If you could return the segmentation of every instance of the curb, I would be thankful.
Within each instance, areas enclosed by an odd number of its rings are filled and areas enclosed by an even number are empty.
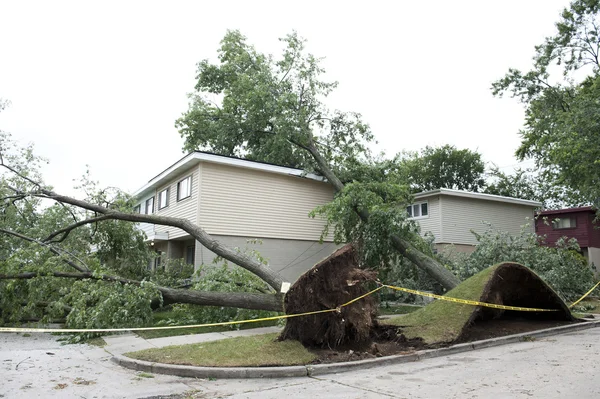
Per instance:
[[[125,368],[152,373],[172,375],[181,377],[230,379],[253,378],[272,378],[303,377],[339,373],[354,370],[371,368],[380,366],[405,363],[470,351],[508,344],[529,341],[533,338],[538,338],[600,327],[600,320],[597,320],[512,335],[460,344],[442,348],[421,351],[406,355],[396,355],[372,359],[340,363],[320,364],[301,366],[267,367],[201,367],[155,363],[134,359],[121,355],[113,355],[111,361]]]

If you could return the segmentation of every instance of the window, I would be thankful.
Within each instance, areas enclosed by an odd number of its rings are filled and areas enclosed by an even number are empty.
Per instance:
[[[191,190],[192,176],[189,176],[177,183],[177,201],[179,201],[186,198],[191,196]]]
[[[141,205],[140,204],[136,205],[133,209],[133,212],[138,214],[141,213]]]
[[[411,205],[406,208],[409,218],[420,218],[427,217],[428,215],[428,202],[419,202],[421,203],[416,203]]]
[[[191,245],[193,246],[187,246],[186,249],[186,264],[192,265],[194,264],[195,252],[195,246]]]
[[[158,204],[158,208],[159,210],[164,208],[168,206],[169,204],[169,195],[170,191],[169,188],[167,188],[159,193]]]
[[[154,212],[154,197],[150,197],[152,198],[147,199],[145,203],[145,213],[148,214],[153,214]]]
[[[576,219],[574,218],[567,217],[565,218],[557,218],[552,221],[553,228],[556,229],[564,229],[575,228],[576,226]]]

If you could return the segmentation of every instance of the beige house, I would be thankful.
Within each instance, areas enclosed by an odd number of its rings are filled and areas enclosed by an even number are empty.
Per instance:
[[[294,281],[305,271],[337,248],[330,236],[321,244],[319,240],[324,224],[323,220],[309,218],[308,213],[317,206],[330,202],[333,197],[334,190],[322,177],[305,173],[301,170],[201,152],[194,152],[187,155],[152,179],[133,194],[140,201],[135,210],[142,213],[185,218],[197,224],[220,242],[232,247],[255,249],[268,260],[271,267],[289,281]],[[170,258],[183,258],[188,263],[197,266],[211,263],[215,255],[193,239],[189,234],[177,228],[141,223],[140,228],[146,233],[148,241],[160,254]],[[261,240],[262,244],[247,242],[255,239]]]
[[[441,249],[451,244],[459,251],[472,252],[478,242],[471,231],[481,234],[487,229],[486,223],[490,223],[496,230],[508,232],[512,234],[519,234],[522,226],[529,223],[531,232],[535,232],[534,219],[534,211],[542,205],[540,202],[514,198],[449,189],[440,189],[421,193],[414,195],[414,203],[406,209],[409,214],[420,226],[422,234],[431,233],[434,237],[436,246]]]

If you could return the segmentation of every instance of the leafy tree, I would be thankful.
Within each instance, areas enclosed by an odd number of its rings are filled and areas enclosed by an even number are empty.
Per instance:
[[[586,260],[579,252],[580,248],[575,239],[562,239],[558,241],[556,247],[543,246],[544,238],[533,233],[528,225],[524,226],[518,236],[499,231],[489,225],[487,230],[482,235],[477,235],[478,244],[473,254],[455,254],[449,258],[448,263],[458,275],[465,279],[479,272],[488,266],[502,262],[516,262],[530,268],[552,287],[566,301],[577,299],[593,285],[593,273]]]
[[[600,145],[600,110],[598,103],[600,96],[600,64],[598,60],[600,45],[599,0],[575,0],[562,13],[556,26],[557,32],[535,48],[532,70],[525,73],[511,68],[505,77],[495,82],[492,87],[493,94],[500,96],[508,92],[526,105],[526,116],[525,125],[521,132],[522,142],[516,154],[520,159],[533,158],[546,178],[581,194],[588,203],[596,202],[600,195],[599,181],[600,171]],[[562,71],[562,76],[556,76],[558,71]]]
[[[542,203],[541,209],[557,209],[581,206],[586,203],[579,193],[567,187],[557,184],[554,179],[548,180],[549,171],[542,173],[532,169],[517,169],[511,174],[503,172],[493,164],[488,174],[488,178],[484,193],[538,201]]]
[[[460,150],[450,144],[439,147],[426,147],[419,152],[411,152],[403,154],[398,161],[406,174],[406,178],[414,192],[428,191],[443,188],[472,191],[476,192],[481,190],[485,183],[483,176],[484,175],[485,165],[479,153],[465,149]]]
[[[322,101],[338,84],[321,80],[324,71],[314,56],[305,54],[304,41],[294,32],[281,40],[285,45],[281,59],[258,53],[238,31],[229,31],[221,42],[218,65],[204,60],[198,64],[196,92],[190,95],[191,102],[188,111],[175,123],[185,141],[185,150],[205,150],[301,168],[309,172],[314,171],[323,175],[338,193],[340,206],[321,209],[334,212],[327,218],[342,217],[347,221],[355,223],[355,227],[345,226],[346,230],[368,228],[371,215],[375,219],[382,208],[381,200],[371,201],[377,197],[389,204],[407,203],[406,197],[402,195],[406,190],[397,182],[387,182],[386,194],[381,198],[382,185],[369,185],[355,180],[351,173],[358,171],[365,177],[371,175],[385,176],[388,165],[372,157],[366,145],[374,139],[370,129],[357,113],[328,110]],[[385,254],[394,248],[424,270],[446,288],[453,288],[459,281],[440,264],[414,247],[411,241],[414,237],[402,235],[398,229],[370,229],[381,232],[379,243],[387,247]],[[396,207],[385,205],[387,215],[396,212],[390,220],[401,220],[407,216],[403,213],[404,206]],[[353,183],[352,187],[345,189],[342,180]]]

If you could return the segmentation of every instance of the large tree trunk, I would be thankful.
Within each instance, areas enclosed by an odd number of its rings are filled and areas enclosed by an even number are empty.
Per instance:
[[[213,292],[171,288],[158,286],[157,290],[161,293],[163,305],[178,303],[208,306],[218,306],[283,312],[283,294],[267,294],[236,292]],[[94,274],[90,272],[80,273],[59,272],[47,273],[24,272],[16,274],[0,274],[0,280],[19,280],[32,279],[41,276],[46,276],[50,275],[56,278],[61,278],[81,280],[89,279],[106,281],[124,284],[141,285],[141,281],[126,279],[116,276]],[[153,300],[153,307],[157,307],[160,302],[160,298]]]
[[[449,290],[461,283],[459,279],[442,265],[434,259],[424,254],[416,248],[408,241],[395,235],[391,237],[394,247],[403,255],[433,278],[445,288]],[[337,192],[343,191],[344,185],[331,169],[328,163],[319,152],[314,143],[310,142],[308,146],[301,146],[309,151],[315,160],[320,170]],[[367,222],[369,218],[369,212],[363,209],[356,209],[356,212],[363,221]]]

